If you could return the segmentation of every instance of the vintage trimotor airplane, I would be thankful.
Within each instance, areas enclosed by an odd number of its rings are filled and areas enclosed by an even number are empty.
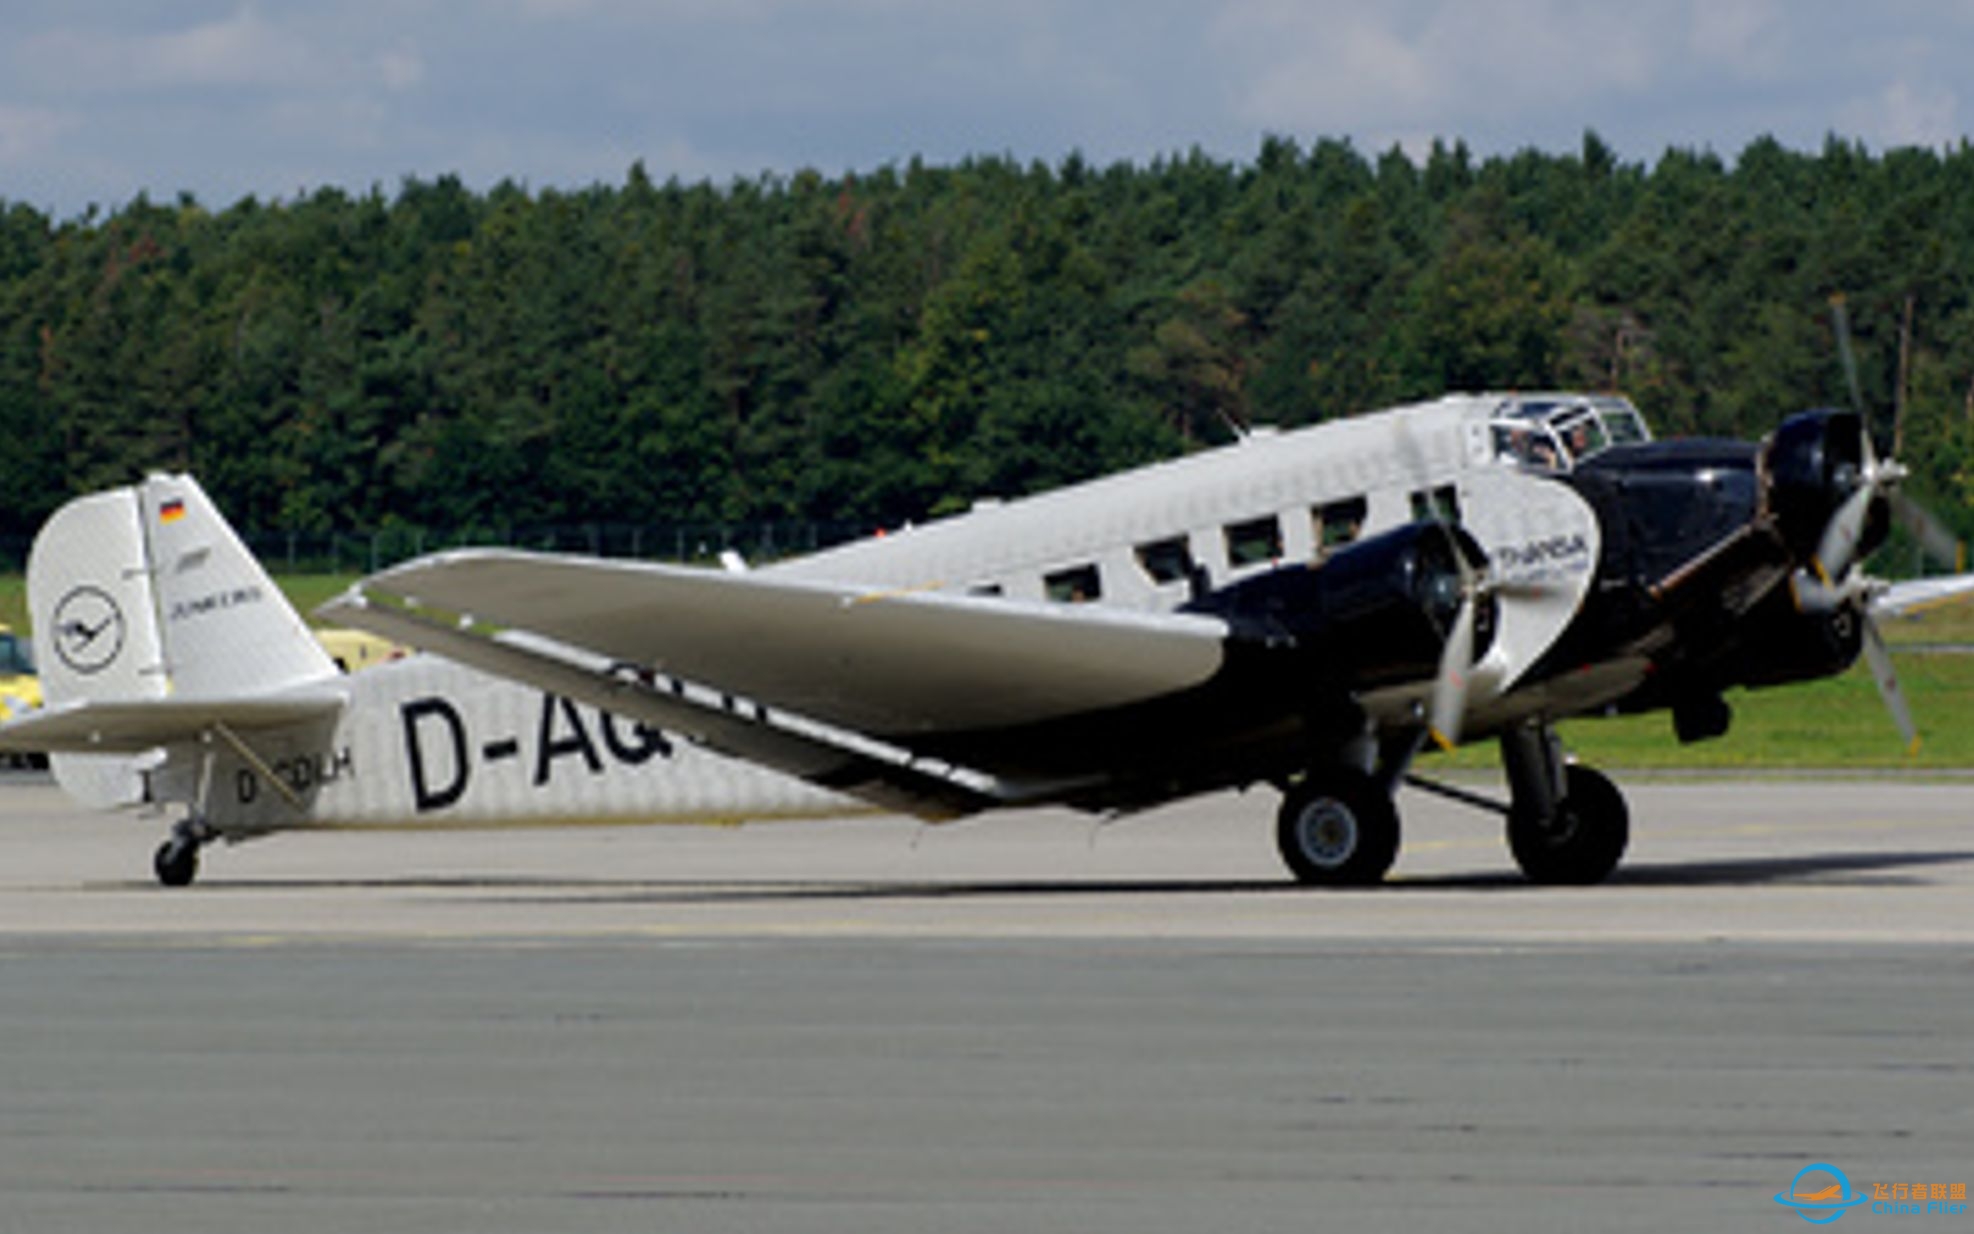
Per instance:
[[[1871,614],[1900,600],[1860,564],[1886,536],[1901,469],[1877,458],[1857,412],[1827,409],[1793,416],[1763,442],[1654,441],[1634,407],[1616,395],[1458,395],[1287,432],[1256,431],[1236,444],[754,569],[719,570],[487,549],[437,553],[374,575],[324,608],[327,616],[643,723],[882,807],[938,819],[1047,802],[1112,813],[1262,781],[1281,787],[1278,848],[1298,880],[1321,885],[1380,881],[1400,849],[1394,790],[1405,781],[1504,812],[1513,858],[1536,883],[1594,883],[1616,867],[1629,839],[1626,803],[1608,777],[1565,758],[1552,724],[1577,714],[1668,709],[1682,741],[1720,735],[1730,724],[1724,690],[1817,678],[1848,668],[1862,648],[1907,739],[1913,727]],[[1498,738],[1511,800],[1501,805],[1411,774],[1423,748],[1484,736]]]
[[[383,572],[326,607],[337,619],[440,652],[341,676],[192,478],[164,475],[71,502],[48,521],[30,557],[28,592],[49,707],[0,728],[0,749],[49,751],[62,786],[92,805],[187,808],[153,863],[161,882],[190,883],[203,845],[303,827],[829,817],[877,806],[941,820],[998,807],[1055,803],[1115,812],[1256,781],[1282,787],[1278,847],[1298,879],[1322,885],[1378,881],[1399,851],[1394,792],[1401,780],[1503,811],[1514,858],[1536,882],[1594,882],[1617,864],[1629,833],[1624,799],[1606,777],[1564,758],[1551,723],[1584,712],[1666,708],[1689,741],[1727,728],[1723,689],[1827,675],[1867,651],[1902,727],[1911,728],[1870,613],[1967,590],[1966,578],[1887,589],[1864,578],[1859,562],[1882,537],[1899,470],[1876,460],[1854,412],[1795,416],[1764,443],[1656,442],[1620,397],[1459,395],[1281,434],[1257,431],[1238,444],[746,572],[484,550],[441,554]],[[1506,806],[1409,774],[1429,740],[1497,735],[1512,796]]]

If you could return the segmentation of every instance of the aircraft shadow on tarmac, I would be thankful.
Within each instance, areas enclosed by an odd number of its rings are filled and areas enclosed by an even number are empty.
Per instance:
[[[1408,894],[1454,891],[1557,891],[1534,888],[1516,872],[1504,870],[1397,878],[1369,888],[1314,889],[1285,880],[1088,880],[878,881],[839,879],[589,879],[552,876],[414,877],[366,880],[212,880],[200,886],[210,892],[348,889],[485,892],[521,904],[557,902],[715,904],[827,901],[1042,899],[1145,896]],[[1808,854],[1687,863],[1641,863],[1620,868],[1602,887],[1606,890],[1665,887],[1727,887],[1798,883],[1853,886],[1919,886],[1929,881],[1922,872],[1927,867],[1974,862],[1974,850]]]

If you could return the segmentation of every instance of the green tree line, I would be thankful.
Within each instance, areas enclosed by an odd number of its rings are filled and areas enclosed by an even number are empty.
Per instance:
[[[796,519],[893,524],[1226,440],[1232,424],[1302,424],[1453,389],[1618,388],[1632,395],[1661,434],[1761,435],[1794,410],[1848,402],[1828,311],[1832,295],[1847,296],[1866,402],[1882,447],[1898,440],[1918,492],[1967,534],[1974,453],[1974,149],[1871,151],[1834,137],[1813,153],[1761,139],[1731,158],[1674,148],[1649,165],[1623,162],[1592,133],[1578,152],[1475,159],[1462,144],[1437,144],[1424,160],[1268,137],[1250,162],[1191,155],[1098,167],[1073,154],[1055,166],[996,157],[829,177],[810,171],[717,184],[654,183],[640,163],[618,184],[564,192],[505,184],[478,194],[451,177],[211,209],[189,195],[58,220],[0,197],[0,531],[27,533],[66,498],[162,467],[194,470],[238,524],[264,530]]]

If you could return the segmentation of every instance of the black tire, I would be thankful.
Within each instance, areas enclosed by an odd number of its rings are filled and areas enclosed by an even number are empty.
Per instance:
[[[1286,792],[1278,814],[1277,836],[1279,852],[1299,883],[1326,886],[1370,885],[1381,881],[1396,859],[1400,840],[1398,815],[1390,796],[1365,774],[1352,771],[1331,771],[1313,774]]]
[[[1618,865],[1628,844],[1628,811],[1622,794],[1608,777],[1587,767],[1572,764],[1565,769],[1565,796],[1558,806],[1557,817],[1546,825],[1540,818],[1519,810],[1511,812],[1507,827],[1508,844],[1516,862],[1530,881],[1542,885],[1591,885],[1604,881]]]
[[[178,839],[170,839],[161,844],[154,855],[154,871],[159,882],[166,887],[183,887],[191,884],[196,877],[198,869],[198,845]]]

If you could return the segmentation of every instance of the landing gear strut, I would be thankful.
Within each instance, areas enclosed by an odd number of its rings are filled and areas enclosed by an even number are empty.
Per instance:
[[[1316,885],[1366,885],[1380,882],[1395,860],[1399,845],[1399,819],[1389,792],[1369,775],[1349,767],[1314,771],[1286,791],[1278,815],[1277,839],[1281,855],[1300,883]]]
[[[1509,848],[1520,868],[1533,883],[1555,885],[1588,885],[1603,881],[1616,868],[1628,844],[1628,811],[1621,793],[1607,777],[1587,767],[1563,762],[1560,745],[1546,725],[1530,725],[1502,734],[1502,755],[1513,799],[1506,827]]]
[[[194,814],[181,821],[174,827],[170,837],[159,846],[154,855],[154,871],[159,882],[167,887],[183,887],[192,883],[197,875],[199,850],[214,837],[213,829],[199,816]]]

